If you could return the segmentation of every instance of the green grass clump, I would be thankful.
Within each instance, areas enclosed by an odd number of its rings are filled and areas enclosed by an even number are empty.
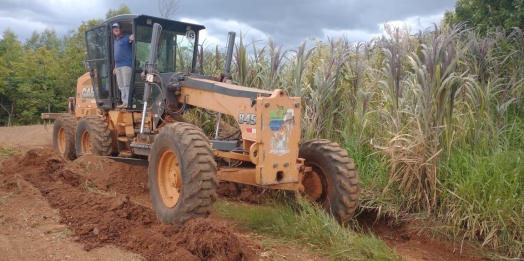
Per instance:
[[[0,145],[0,167],[2,162],[2,161],[11,156],[18,154],[19,154],[23,151],[17,149],[5,146]]]
[[[524,216],[524,151],[505,151],[494,153],[490,155],[478,155],[464,150],[455,150],[450,158],[450,162],[445,170],[446,176],[441,197],[441,201],[439,214],[444,222],[453,226],[446,226],[453,235],[475,241],[479,241],[483,246],[487,246],[505,255],[520,257],[524,254],[524,224],[522,220]]]
[[[239,225],[273,237],[278,237],[289,242],[306,248],[318,254],[334,260],[400,260],[400,257],[383,242],[373,235],[362,235],[340,226],[334,218],[318,207],[309,204],[303,199],[298,199],[298,203],[295,208],[289,204],[278,201],[270,201],[266,204],[261,206],[248,206],[232,202],[219,200],[215,205],[215,210],[220,216],[234,219]]]

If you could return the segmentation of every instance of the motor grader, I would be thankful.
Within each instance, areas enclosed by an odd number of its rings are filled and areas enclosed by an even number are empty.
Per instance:
[[[206,28],[201,25],[170,20],[144,15],[121,15],[105,21],[85,33],[87,52],[86,73],[78,79],[75,97],[70,97],[67,113],[59,114],[42,113],[42,119],[54,119],[53,136],[54,147],[66,158],[71,159],[90,154],[144,162],[148,165],[149,188],[154,211],[161,222],[181,226],[191,218],[208,216],[217,197],[216,190],[220,180],[279,190],[297,191],[318,203],[341,223],[347,223],[357,208],[360,191],[357,172],[347,152],[336,143],[321,139],[301,141],[301,98],[289,97],[283,89],[268,91],[234,85],[228,81],[235,35],[230,33],[224,73],[216,77],[203,75],[201,50],[199,46],[199,33]],[[126,34],[134,34],[132,76],[128,101],[122,101],[114,74],[113,45],[114,37],[110,26],[118,21]],[[184,113],[194,108],[234,118],[238,124],[237,135],[220,136],[220,120],[218,120],[214,137],[208,137],[199,127],[184,121]],[[119,103],[129,104],[128,108],[116,108]]]

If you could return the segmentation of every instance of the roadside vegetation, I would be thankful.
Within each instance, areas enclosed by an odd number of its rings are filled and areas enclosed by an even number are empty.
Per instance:
[[[316,42],[305,42],[295,50],[284,51],[269,39],[269,45],[260,47],[255,42],[247,43],[240,41],[236,45],[234,78],[237,84],[266,89],[283,88],[291,95],[302,97],[303,112],[302,129],[304,139],[326,138],[336,141],[347,149],[356,162],[363,188],[362,209],[373,210],[384,216],[396,218],[407,213],[425,217],[428,221],[427,231],[457,240],[475,242],[492,253],[492,257],[522,258],[524,251],[524,227],[522,223],[524,216],[524,169],[523,165],[524,111],[522,105],[523,83],[524,33],[518,29],[495,32],[483,36],[464,24],[435,27],[414,35],[406,28],[386,28],[386,34],[368,42],[350,43],[345,38],[331,39],[326,43]],[[223,59],[223,55],[208,53],[204,72],[216,75],[222,69],[214,59]],[[207,120],[212,127],[213,121]]]
[[[518,28],[502,29],[481,33],[462,23],[438,26],[412,35],[407,28],[385,27],[385,34],[367,42],[353,43],[344,38],[330,39],[326,42],[307,40],[296,48],[288,50],[268,39],[268,45],[260,47],[259,42],[247,42],[240,36],[236,43],[233,62],[233,79],[236,84],[265,89],[282,88],[290,95],[302,97],[302,131],[304,139],[326,138],[338,142],[355,159],[362,186],[361,209],[377,211],[382,216],[397,218],[407,213],[424,217],[429,221],[427,230],[456,240],[473,242],[491,252],[494,258],[524,258],[524,118],[524,32]],[[36,123],[40,112],[58,112],[66,109],[67,97],[72,96],[77,77],[84,73],[83,60],[83,31],[100,21],[93,20],[85,23],[62,39],[58,39],[53,30],[36,33],[22,45],[12,31],[6,30],[0,43],[0,125]],[[323,247],[320,251],[333,258],[338,253],[333,249],[344,244],[362,244],[352,239],[369,240],[343,231],[334,231],[327,218],[312,210],[315,217],[305,221],[284,206],[271,205],[294,224],[278,223],[285,221],[274,219],[271,227],[259,227],[254,217],[273,218],[274,209],[239,210],[235,218],[246,226],[262,232],[268,231],[293,240],[301,240],[300,232],[288,228],[310,226],[312,221],[327,225],[329,236],[340,241]],[[206,46],[204,50],[204,74],[217,75],[222,72],[225,55],[220,47]],[[193,112],[203,123],[204,129],[213,130],[214,115]],[[286,225],[284,232],[278,227]],[[231,203],[233,208],[242,208]]]
[[[303,198],[299,198],[296,203],[291,203],[280,200],[270,200],[261,206],[249,206],[231,201],[218,200],[215,206],[215,210],[219,216],[233,219],[240,226],[274,238],[278,238],[295,245],[305,247],[311,251],[332,260],[400,260],[400,258],[393,250],[389,249],[383,241],[372,235],[365,235],[340,226],[335,219],[322,209],[309,203]]]

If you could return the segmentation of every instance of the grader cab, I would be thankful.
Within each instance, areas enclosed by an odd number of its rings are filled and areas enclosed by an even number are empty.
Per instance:
[[[274,189],[298,191],[320,204],[340,222],[345,223],[351,218],[357,208],[360,191],[357,172],[346,151],[337,144],[326,140],[301,141],[301,101],[299,97],[290,97],[281,89],[266,91],[234,85],[228,82],[234,39],[234,34],[230,34],[225,72],[219,77],[204,76],[202,72],[202,59],[198,59],[199,49],[199,34],[205,26],[141,15],[122,15],[108,20],[86,32],[88,72],[78,79],[76,96],[69,99],[68,113],[56,116],[53,133],[54,147],[66,158],[73,159],[88,153],[148,163],[149,186],[154,211],[161,222],[180,226],[191,218],[208,216],[217,196],[216,191],[219,181],[227,181]],[[113,36],[110,25],[119,21],[125,33],[134,35],[132,72],[128,108],[118,109],[117,104],[123,102],[113,72]],[[207,137],[201,128],[185,121],[184,113],[191,109],[201,109],[221,115],[230,115],[236,119],[238,126],[237,135],[219,136],[220,126],[218,121],[214,138]],[[53,115],[43,114],[42,118],[53,118]]]

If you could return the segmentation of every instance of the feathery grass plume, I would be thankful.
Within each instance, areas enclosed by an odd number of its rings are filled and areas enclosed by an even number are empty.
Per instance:
[[[345,123],[343,127],[344,130],[342,136],[347,141],[346,137],[348,136],[355,137],[354,133],[358,134],[359,138],[357,139],[361,142],[364,129],[364,120],[365,116],[368,111],[369,104],[374,92],[364,90],[364,79],[368,65],[366,61],[367,43],[365,42],[359,42],[358,44],[349,44],[349,56],[347,61],[343,66],[341,72],[341,85],[345,90],[348,101],[346,105],[347,109],[344,114],[345,116]]]
[[[366,68],[365,58],[363,52],[367,51],[365,50],[367,43],[365,42],[360,42],[354,45],[354,50],[350,54],[348,65],[347,67],[348,71],[343,71],[345,77],[350,77],[351,83],[351,88],[347,89],[351,92],[351,106],[354,112],[357,106],[358,93],[363,88],[363,84]],[[366,111],[366,104],[363,104],[362,113],[364,114]]]
[[[497,78],[493,80],[488,80],[484,85],[475,80],[470,78],[471,79],[466,82],[467,90],[464,95],[464,105],[467,109],[468,113],[470,117],[462,117],[463,123],[461,135],[463,136],[458,138],[463,141],[463,146],[470,148],[473,152],[479,150],[485,150],[489,151],[493,148],[497,147],[497,138],[499,137],[499,133],[491,113],[493,112],[491,107],[498,92],[500,92],[500,88],[504,85],[503,79]]]
[[[221,68],[221,66],[220,66],[222,63],[221,57],[221,53],[220,53],[218,45],[216,45],[215,50],[214,57],[213,55],[215,66],[216,69]],[[213,75],[212,73],[211,75]],[[218,75],[217,73],[216,75]]]
[[[381,40],[381,44],[385,61],[382,68],[383,75],[385,76],[385,80],[379,82],[387,92],[388,103],[389,103],[388,107],[393,118],[394,127],[398,130],[400,126],[398,111],[399,109],[399,100],[401,93],[400,83],[401,79],[401,74],[403,71],[401,60],[405,54],[405,53],[401,51],[400,44],[400,35],[397,27],[394,34],[390,35],[389,39],[384,36]]]
[[[244,36],[240,35],[239,43],[235,45],[235,50],[233,55],[234,59],[234,68],[232,72],[235,76],[233,82],[236,84],[249,87],[254,87],[262,89],[269,89],[268,84],[261,76],[261,72],[267,67],[266,46],[261,49],[257,49],[254,39],[249,44],[245,45],[243,40]],[[253,46],[253,53],[249,54],[247,50],[249,46]]]
[[[333,140],[337,140],[341,135],[337,130],[342,130],[342,121],[347,105],[347,98],[345,90],[341,85],[341,72],[345,63],[349,57],[349,43],[346,38],[342,38],[337,41],[328,38],[328,44],[324,46],[321,42],[317,43],[317,54],[312,61],[313,66],[310,69],[309,74],[312,78],[305,94],[306,104],[304,119],[306,127],[305,132],[305,137],[309,139],[322,137]]]
[[[407,53],[400,51],[408,48],[402,49],[398,29],[390,39],[382,40],[385,63],[382,69],[385,80],[380,81],[380,85],[387,100],[387,110],[379,110],[382,114],[389,112],[388,116],[382,116],[390,124],[389,131],[392,135],[387,144],[383,146],[376,146],[386,155],[390,183],[384,190],[385,194],[394,184],[406,199],[403,209],[409,211],[434,211],[438,201],[438,184],[437,169],[444,142],[449,152],[452,142],[452,124],[455,95],[463,79],[455,74],[454,70],[463,50],[456,51],[454,41],[466,30],[460,25],[449,30],[440,30],[436,28],[429,44],[422,43],[416,52]],[[407,60],[410,68],[406,75],[401,75],[404,70],[403,58]]]
[[[203,43],[202,46],[204,46],[202,52],[203,52],[202,56],[203,64],[203,70],[202,74],[207,75],[220,75],[220,73],[224,72],[224,65],[226,58],[225,52],[221,52],[220,46],[216,45],[212,47]]]
[[[264,59],[265,48],[262,48],[258,54],[256,48],[254,40],[246,46],[243,40],[244,36],[241,34],[239,39],[239,43],[235,47],[234,57],[235,61],[236,68],[236,77],[234,79],[236,83],[243,86],[254,87],[261,87],[256,84],[257,82],[257,75],[260,70],[260,64],[261,59]],[[253,61],[248,53],[247,47],[252,44],[256,59]],[[260,84],[262,82],[258,82]]]
[[[286,90],[290,96],[303,97],[305,92],[304,88],[303,79],[303,74],[312,53],[316,48],[316,46],[308,49],[306,49],[307,41],[308,40],[304,40],[299,46],[295,53],[292,68],[292,80],[291,89]]]
[[[418,95],[417,100],[417,104],[420,109],[420,114],[423,118],[423,129],[425,134],[429,134],[432,132],[436,135],[433,141],[436,148],[440,148],[441,136],[440,127],[446,126],[448,134],[452,132],[452,128],[451,119],[453,115],[455,96],[457,90],[460,85],[461,77],[455,73],[455,69],[458,62],[461,58],[464,50],[455,50],[454,42],[462,33],[466,32],[462,24],[449,28],[449,32],[442,31],[441,34],[436,36],[431,45],[422,45],[422,59],[413,53],[410,57],[410,62],[413,72],[410,84]],[[435,30],[435,35],[439,32]]]
[[[501,54],[500,56],[504,59],[499,63],[502,63],[500,70],[502,72],[509,78],[508,85],[504,92],[505,95],[515,98],[518,106],[522,108],[522,104],[524,93],[524,84],[521,79],[524,79],[524,63],[521,62],[524,60],[524,34],[521,28],[514,27],[508,37],[504,38],[505,35],[501,33],[497,35],[497,46]]]
[[[261,89],[268,90],[272,90],[270,86],[269,87],[269,82],[263,73],[267,71],[269,62],[266,53],[268,48],[265,46],[260,49],[259,50],[255,44],[254,39],[251,44],[253,50],[251,59],[249,59],[250,65],[249,64],[250,72],[250,85],[248,86],[255,87]]]
[[[235,51],[234,56],[236,68],[236,73],[237,77],[235,77],[235,82],[236,82],[240,85],[244,86],[248,86],[246,84],[248,75],[248,71],[249,63],[247,51],[246,47],[243,42],[244,37],[241,32],[240,35],[239,42],[235,47]]]
[[[269,81],[266,86],[267,86],[271,89],[281,88],[281,72],[283,65],[282,61],[285,57],[287,51],[282,51],[282,45],[276,46],[274,42],[270,36],[269,38],[269,46],[270,64],[270,68],[268,77]]]
[[[283,76],[284,74],[283,69],[285,68],[282,62],[286,56],[287,51],[282,51],[282,45],[276,46],[271,37],[268,37],[269,46],[263,48],[259,50],[257,50],[253,42],[252,45],[254,46],[253,51],[254,58],[251,67],[254,68],[253,73],[253,86],[261,89],[270,90],[284,88]],[[266,55],[266,50],[270,51],[268,55]]]

